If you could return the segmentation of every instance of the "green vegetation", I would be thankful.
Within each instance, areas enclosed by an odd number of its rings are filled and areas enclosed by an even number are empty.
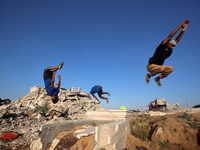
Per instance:
[[[200,124],[195,122],[187,122],[187,123],[191,128],[196,129],[200,127]]]
[[[136,126],[135,124],[135,129],[133,130],[133,134],[134,136],[143,140],[145,140],[148,135],[148,133],[147,126],[145,125],[141,125],[137,124]]]
[[[164,142],[165,143],[159,142],[159,143],[161,147],[161,148],[170,149],[169,146],[169,141],[168,140]]]
[[[189,115],[190,114],[184,113],[182,116],[182,118],[187,119],[185,120],[191,121],[191,119]]]
[[[34,111],[34,113],[39,113],[43,116],[45,116],[45,115],[48,111],[50,108],[49,104],[50,103],[46,102],[41,106],[37,106]]]
[[[131,125],[134,125],[138,123],[139,122],[138,119],[132,119],[130,122]]]
[[[161,116],[160,119],[164,121],[165,120],[168,118],[165,116]]]
[[[189,131],[186,129],[185,128],[184,133],[187,133]]]

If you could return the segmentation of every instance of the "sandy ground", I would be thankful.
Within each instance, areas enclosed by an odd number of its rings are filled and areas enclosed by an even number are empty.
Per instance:
[[[191,121],[185,120],[187,119],[182,118],[183,113],[179,113],[171,115],[155,117],[141,117],[141,119],[139,119],[139,122],[146,125],[148,129],[149,133],[145,140],[141,140],[130,134],[128,134],[127,139],[127,143],[126,145],[129,150],[182,150],[200,150],[200,112],[196,112],[198,113],[189,114],[191,118]],[[157,128],[161,128],[163,133],[157,134],[156,135]]]
[[[171,115],[155,117],[144,116],[140,116],[140,120],[138,117],[135,118],[138,122],[147,126],[148,132],[148,136],[143,140],[140,139],[131,134],[127,134],[127,141],[126,146],[128,150],[185,150],[200,150],[200,112],[195,113],[191,114],[190,113],[191,121],[182,118],[183,113],[179,113]],[[94,145],[94,141],[95,135],[93,134],[86,137],[82,137],[81,139],[77,139],[75,133],[73,132],[84,127],[78,126],[73,129],[66,131],[61,132],[56,138],[61,140],[55,150],[93,150]],[[159,127],[162,128],[162,134],[156,134],[156,132]]]
[[[81,137],[83,138],[79,139],[75,136],[78,134],[74,134],[75,131],[81,129],[85,129],[81,126],[78,126],[70,130],[64,131],[61,132],[56,138],[56,139],[60,139],[60,141],[56,148],[54,149],[57,150],[92,150],[94,146],[94,142],[95,136],[96,135],[92,134],[86,137]],[[50,144],[47,149],[45,150],[49,150],[50,146]],[[92,126],[90,125],[85,125],[88,126]]]

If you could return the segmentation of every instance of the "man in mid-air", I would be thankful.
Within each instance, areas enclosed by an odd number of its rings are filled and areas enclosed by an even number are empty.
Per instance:
[[[164,65],[163,64],[165,60],[166,59],[172,54],[173,50],[172,50],[180,40],[182,37],[184,33],[187,28],[187,26],[190,21],[189,19],[186,19],[183,23],[176,28],[166,39],[162,41],[160,45],[157,47],[155,52],[153,56],[153,57],[150,58],[148,63],[147,65],[147,69],[149,73],[147,74],[146,75],[145,80],[148,85],[149,82],[151,77],[156,75],[159,74],[158,77],[157,77],[154,79],[159,87],[161,87],[161,83],[160,79],[166,78],[174,69],[173,67]],[[182,29],[180,33],[175,40],[171,39],[182,27]]]
[[[103,89],[103,87],[99,85],[95,85],[94,88],[93,86],[90,92],[91,95],[96,98],[96,99],[100,104],[100,102],[96,96],[93,94],[97,93],[98,93],[98,94],[101,99],[105,99],[107,102],[108,103],[109,103],[109,99],[102,96],[104,94],[106,94],[110,96],[110,93],[108,92],[103,92],[102,87]]]
[[[59,68],[59,71],[62,67],[64,63],[62,61],[58,66],[54,67],[51,67],[45,68],[43,76],[44,81],[46,90],[48,95],[50,95],[52,97],[51,100],[54,104],[58,102],[58,95],[60,87],[61,81],[61,77],[59,74],[58,77],[59,81],[58,86],[57,88],[54,87],[55,77],[56,72]]]

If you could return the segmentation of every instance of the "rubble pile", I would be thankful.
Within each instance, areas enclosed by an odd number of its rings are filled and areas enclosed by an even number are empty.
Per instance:
[[[0,149],[20,149],[22,148],[29,149],[30,144],[35,140],[38,139],[42,129],[42,126],[48,123],[53,123],[54,121],[65,120],[79,120],[85,118],[85,113],[88,111],[93,111],[97,110],[101,108],[101,104],[97,103],[91,96],[80,88],[77,88],[73,87],[69,90],[63,89],[65,88],[61,88],[58,96],[59,100],[56,104],[51,103],[47,103],[47,101],[51,101],[51,97],[47,95],[45,88],[41,88],[38,86],[30,87],[30,91],[27,95],[23,96],[16,101],[8,105],[0,106],[0,127],[1,129],[0,134],[10,131],[18,132],[21,135],[17,139],[11,140],[0,140]],[[49,107],[45,111],[37,109],[39,108]]]
[[[32,118],[27,115],[25,111],[21,111],[19,110],[11,104],[7,106],[10,110],[0,118],[0,122],[1,134],[7,132],[12,131],[17,132],[21,135],[16,139],[8,140],[0,140],[0,149],[6,149],[4,150],[11,149],[15,149],[28,148],[32,141],[36,139],[38,139],[40,133],[42,129],[41,127],[46,124],[47,121],[46,121],[44,117],[39,118]],[[13,112],[18,112],[16,111],[20,111],[19,113],[15,113]]]
[[[77,91],[75,87],[73,87],[69,90],[67,90],[63,88],[60,88],[60,91],[58,95],[59,101],[58,103],[54,104],[50,102],[50,111],[53,115],[50,117],[57,118],[63,116],[69,116],[67,117],[73,120],[78,120],[86,117],[85,116],[86,111],[94,111],[101,108],[101,104],[97,103],[91,96],[80,88],[76,88],[78,89]],[[39,86],[35,86],[30,88],[30,92],[26,95],[20,98],[16,101],[15,100],[14,104],[17,108],[22,107],[26,110],[34,109],[38,106],[42,106],[45,102],[50,101],[51,101],[51,97],[46,92],[45,88],[40,88]],[[39,115],[37,114],[32,114],[35,115]]]

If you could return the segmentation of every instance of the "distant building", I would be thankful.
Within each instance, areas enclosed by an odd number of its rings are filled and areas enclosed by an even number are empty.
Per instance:
[[[157,99],[151,102],[150,102],[149,106],[149,110],[163,109],[167,107],[167,104],[164,98],[159,98],[161,99]]]

